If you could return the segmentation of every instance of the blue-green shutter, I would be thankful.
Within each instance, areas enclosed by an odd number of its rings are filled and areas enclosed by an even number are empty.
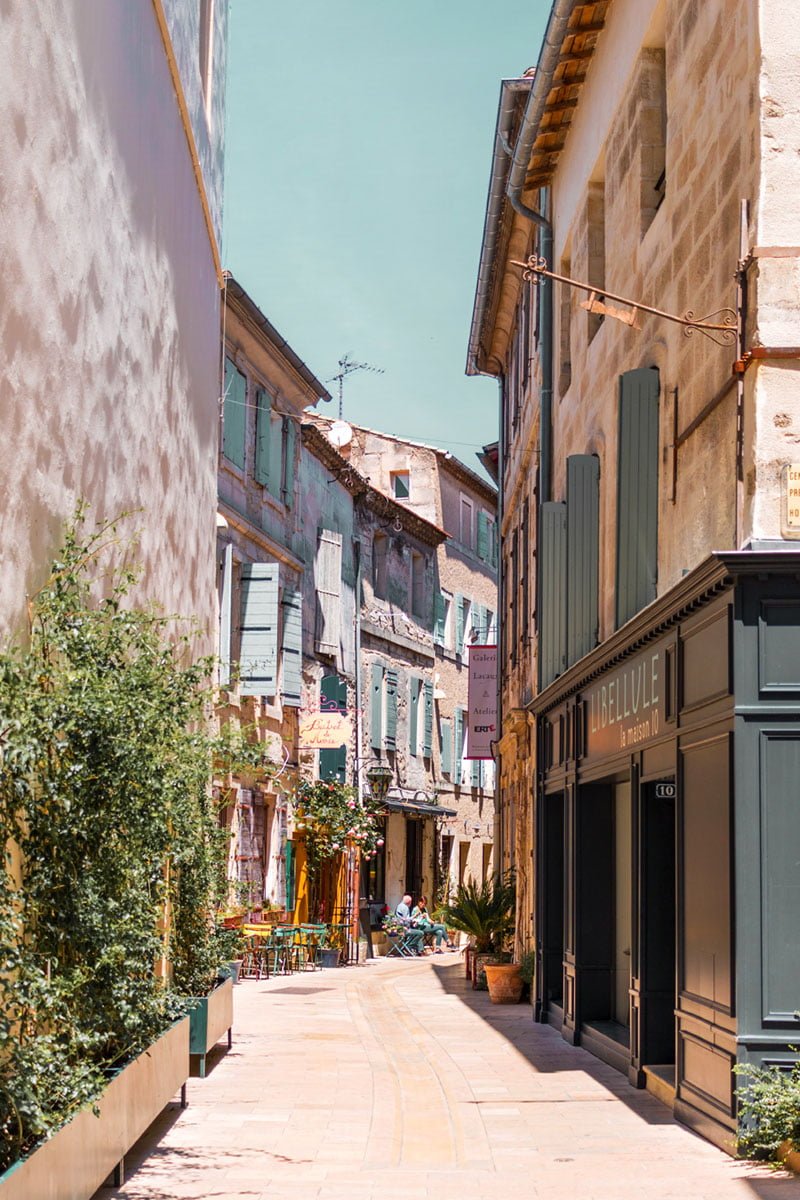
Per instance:
[[[486,637],[487,643],[492,644],[496,643],[497,637],[497,633],[496,629],[492,630],[495,624],[495,614],[492,610],[487,608],[485,617]]]
[[[228,460],[244,470],[245,463],[246,395],[247,386],[245,377],[230,359],[226,357],[225,366],[223,420],[223,453]]]
[[[454,745],[453,749],[454,761],[452,777],[454,783],[460,785],[462,781],[462,763],[464,747],[464,711],[461,707],[457,707],[454,716]]]
[[[292,508],[294,497],[295,446],[296,434],[294,419],[287,416],[284,420],[284,470],[283,501],[287,508]]]
[[[546,687],[566,669],[566,504],[559,502],[546,502],[541,505],[540,513],[541,527],[539,656],[542,687]]]
[[[456,609],[456,643],[455,647],[457,655],[463,655],[464,647],[465,619],[465,598],[458,594],[455,599]]]
[[[269,484],[270,453],[271,413],[271,400],[269,394],[263,389],[258,389],[256,395],[257,412],[256,417],[256,448],[254,470],[254,475],[257,482],[265,486]]]
[[[422,681],[419,677],[413,676],[409,680],[409,746],[411,755],[416,756],[418,748],[418,717],[419,703]]]
[[[498,533],[496,520],[493,519],[490,524],[489,533],[489,565],[496,569],[498,557]]]
[[[283,596],[282,677],[281,695],[283,704],[289,707],[301,707],[302,657],[302,593],[295,589],[286,589]]]
[[[444,641],[446,612],[446,608],[445,597],[438,589],[434,594],[434,643],[438,645],[443,645]]]
[[[372,749],[379,752],[382,748],[383,702],[383,690],[384,668],[383,663],[373,662],[371,670],[370,703],[370,744]]]
[[[322,711],[347,712],[347,683],[336,674],[322,677],[320,688],[320,706]],[[344,784],[346,780],[347,745],[334,749],[319,751],[319,777],[323,780],[335,780]]]
[[[294,845],[291,840],[287,840],[285,844],[285,880],[286,902],[285,907],[287,911],[293,910],[295,905],[295,862]]]
[[[240,674],[240,693],[244,695],[275,696],[277,683],[278,633],[278,599],[279,567],[273,563],[249,563],[241,566]]]
[[[430,681],[426,681],[423,688],[424,708],[423,743],[423,754],[425,758],[430,758],[432,754],[433,718],[433,685]]]
[[[567,457],[567,664],[571,665],[597,645],[598,627],[599,517],[599,458],[594,455],[575,455]]]
[[[220,566],[221,573],[219,635],[219,682],[221,687],[226,687],[230,684],[231,668],[231,634],[232,612],[233,562],[233,547],[229,542],[223,548]]]
[[[489,539],[489,523],[486,513],[479,509],[477,516],[477,549],[478,557],[485,562],[488,562],[490,556]]]
[[[273,408],[269,417],[269,457],[267,469],[268,478],[267,485],[270,494],[278,501],[282,500],[284,443],[283,418]]]
[[[396,750],[397,724],[397,705],[398,675],[396,670],[386,669],[386,685],[385,689],[386,699],[386,727],[384,741],[387,750]]]
[[[470,783],[471,787],[478,788],[481,786],[482,778],[482,774],[481,770],[482,764],[481,760],[471,760]]]
[[[645,368],[625,373],[620,377],[617,516],[616,623],[621,626],[657,596],[658,443],[659,375],[656,368]]]
[[[441,770],[443,774],[451,775],[453,767],[453,735],[452,724],[449,719],[443,719],[440,725],[441,747]]]

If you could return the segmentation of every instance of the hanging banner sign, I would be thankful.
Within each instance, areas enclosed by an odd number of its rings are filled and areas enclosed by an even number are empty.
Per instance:
[[[470,645],[468,664],[468,711],[466,760],[492,760],[491,743],[497,740],[497,646]]]
[[[352,736],[352,720],[347,714],[339,710],[323,712],[319,711],[300,716],[299,727],[299,747],[309,749],[335,750],[350,743]]]

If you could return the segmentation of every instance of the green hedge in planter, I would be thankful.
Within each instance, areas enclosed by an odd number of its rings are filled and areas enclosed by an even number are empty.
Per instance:
[[[190,634],[179,634],[175,619],[129,606],[129,594],[137,574],[126,566],[110,571],[108,559],[127,555],[113,524],[89,530],[85,510],[79,509],[43,588],[31,601],[29,643],[9,646],[0,657],[0,842],[6,848],[4,869],[0,869],[0,1172],[102,1090],[108,1075],[156,1039],[184,1009],[180,996],[208,990],[216,976],[218,954],[210,918],[222,891],[223,844],[209,785],[217,741],[209,736],[211,659],[193,659]],[[175,966],[172,987],[156,976],[155,965],[166,950]]]

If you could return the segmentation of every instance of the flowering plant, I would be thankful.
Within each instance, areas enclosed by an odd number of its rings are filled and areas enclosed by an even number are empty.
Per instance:
[[[383,930],[388,936],[393,937],[398,936],[407,931],[407,926],[394,914],[389,914],[383,919],[382,926]]]
[[[371,858],[382,840],[380,821],[381,810],[375,802],[367,798],[360,798],[353,787],[334,780],[322,781],[301,781],[294,794],[295,814],[295,826],[305,837],[309,874],[315,874],[323,862],[344,851],[348,844],[356,846],[364,858]]]

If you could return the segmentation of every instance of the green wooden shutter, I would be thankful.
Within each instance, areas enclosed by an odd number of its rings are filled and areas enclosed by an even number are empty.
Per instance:
[[[443,774],[452,775],[453,763],[453,735],[452,724],[449,719],[443,719],[440,724],[441,750],[441,770]]]
[[[423,752],[424,758],[431,758],[432,754],[433,720],[433,685],[430,681],[426,681],[423,688],[424,700]]]
[[[496,643],[497,637],[497,631],[493,627],[495,623],[495,614],[492,610],[487,608],[485,620],[486,628],[486,637],[487,643],[492,644]]]
[[[480,760],[472,760],[471,762],[470,781],[471,787],[476,788],[480,787],[482,777],[481,768],[482,764]]]
[[[220,568],[221,572],[219,634],[219,686],[226,687],[230,684],[231,670],[231,635],[232,613],[233,555],[233,546],[229,543],[223,547]]]
[[[616,625],[622,625],[657,596],[658,443],[659,375],[656,368],[645,368],[625,373],[620,377],[617,512]]]
[[[295,862],[294,845],[291,840],[287,840],[285,844],[285,884],[286,900],[285,907],[288,912],[293,911],[295,904]]]
[[[318,535],[318,544],[314,570],[314,579],[317,602],[315,648],[320,654],[338,655],[340,647],[340,612],[342,549],[342,534],[335,531],[320,529]]]
[[[378,751],[382,750],[383,698],[384,665],[379,662],[373,662],[371,670],[370,705],[370,744],[372,749]]]
[[[295,451],[296,432],[294,420],[286,415],[284,419],[284,442],[283,501],[287,508],[292,508],[294,497]]]
[[[252,563],[241,565],[241,595],[240,694],[271,696],[276,695],[278,644],[278,565],[273,563]]]
[[[454,716],[454,743],[453,750],[454,760],[452,778],[455,784],[460,785],[462,781],[462,764],[464,744],[464,710],[457,706]]]
[[[269,452],[267,468],[267,486],[271,495],[278,501],[282,500],[284,442],[283,419],[273,408],[269,415],[269,434],[268,438]]]
[[[301,707],[302,659],[302,593],[295,589],[286,589],[283,596],[282,677],[281,695],[283,704],[289,707]]]
[[[321,711],[334,711],[347,712],[347,683],[336,674],[322,677],[320,687]],[[325,780],[335,780],[344,784],[346,780],[347,745],[334,749],[319,751],[319,778]]]
[[[434,643],[443,646],[444,642],[446,611],[445,596],[439,591],[434,592]]]
[[[263,389],[258,389],[256,395],[257,412],[256,417],[256,447],[254,471],[254,475],[257,482],[265,486],[269,484],[270,453],[271,413],[271,402],[269,394]]]
[[[225,358],[225,367],[223,422],[223,453],[228,460],[243,470],[245,465],[246,391],[246,378],[229,358]]]
[[[489,559],[490,555],[489,544],[489,523],[486,513],[479,509],[477,517],[477,549],[478,557],[486,563]]]
[[[386,669],[386,727],[384,741],[387,750],[396,750],[397,725],[397,706],[398,672],[392,669]]]
[[[599,517],[599,458],[594,455],[575,455],[567,458],[567,664],[571,665],[597,645],[598,625]]]
[[[541,505],[540,605],[541,609],[539,628],[540,632],[539,645],[541,684],[544,688],[563,672],[566,666],[566,504],[559,502],[546,502]]]
[[[418,719],[419,701],[422,681],[419,677],[413,676],[409,680],[409,747],[411,755],[416,756],[418,749]]]
[[[456,609],[456,655],[463,655],[464,647],[465,619],[465,598],[458,594],[455,599]]]

